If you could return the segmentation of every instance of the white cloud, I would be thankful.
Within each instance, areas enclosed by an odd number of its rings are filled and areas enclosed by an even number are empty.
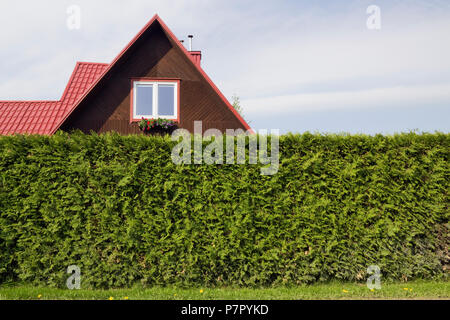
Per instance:
[[[232,56],[230,68],[234,71],[224,72],[225,77],[221,77],[221,84],[228,95],[237,90],[242,97],[263,97],[304,91],[306,87],[334,86],[339,89],[345,81],[349,88],[361,86],[363,82],[368,82],[367,88],[374,86],[386,86],[390,81],[399,84],[408,84],[412,81],[425,84],[431,79],[445,82],[450,81],[450,42],[446,40],[450,30],[450,17],[422,21],[418,24],[414,23],[416,16],[399,11],[397,16],[393,13],[385,14],[381,31],[370,31],[365,28],[365,16],[355,13],[349,16],[348,21],[342,22],[340,17],[328,20],[326,26],[318,25],[316,30],[310,30],[310,35],[300,30],[301,20],[295,25],[290,26],[291,30],[279,30],[279,35],[264,42],[254,42],[248,39],[236,45],[237,50]]]
[[[263,114],[268,117],[278,115],[282,116],[300,114],[305,112],[318,111],[324,111],[340,109],[357,109],[372,108],[390,106],[399,106],[405,108],[412,106],[422,105],[424,106],[445,103],[450,101],[450,83],[438,85],[422,86],[400,87],[384,88],[355,91],[349,91],[318,93],[287,95],[243,100],[242,104],[246,106],[245,112],[249,117]]]

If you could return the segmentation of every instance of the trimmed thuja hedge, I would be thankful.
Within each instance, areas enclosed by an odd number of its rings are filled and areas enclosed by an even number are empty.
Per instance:
[[[146,285],[214,286],[235,285],[241,286],[292,285],[337,279],[348,281],[366,281],[368,265],[379,265],[383,280],[405,280],[414,278],[447,279],[449,261],[448,208],[450,135],[441,133],[429,134],[404,133],[392,136],[289,134],[280,138],[280,167],[277,175],[267,176],[260,175],[260,165],[174,165],[171,160],[171,149],[176,143],[168,137],[69,134],[59,133],[53,136],[9,136],[0,138],[0,282],[21,281],[50,286],[65,287],[68,265],[79,265],[82,288],[126,287],[139,283]]]

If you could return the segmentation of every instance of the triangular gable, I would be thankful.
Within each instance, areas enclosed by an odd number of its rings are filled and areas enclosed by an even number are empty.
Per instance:
[[[246,129],[252,131],[252,130],[246,122],[234,108],[203,70],[192,55],[189,52],[178,40],[157,14],[141,29],[141,30],[119,54],[113,61],[112,63],[107,66],[103,72],[89,88],[69,109],[55,127],[51,134],[57,131],[64,123],[74,111],[107,76],[107,75],[119,62],[133,46],[154,23],[158,22],[166,34],[188,58],[192,64],[220,98]]]

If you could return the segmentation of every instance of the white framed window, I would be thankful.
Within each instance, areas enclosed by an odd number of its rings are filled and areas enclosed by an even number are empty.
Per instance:
[[[140,120],[142,117],[151,119],[152,118],[162,118],[174,120],[178,120],[179,100],[178,96],[179,92],[179,81],[159,80],[140,80],[133,82],[132,111],[133,120]]]

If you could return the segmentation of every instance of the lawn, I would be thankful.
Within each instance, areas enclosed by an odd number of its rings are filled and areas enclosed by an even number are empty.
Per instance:
[[[122,289],[96,290],[74,290],[37,287],[28,285],[14,286],[0,286],[0,300],[11,299],[32,299],[51,300],[60,299],[103,300],[107,299],[114,300],[134,300],[140,299],[163,300],[236,300],[265,300],[278,299],[282,300],[297,299],[450,299],[450,282],[446,281],[439,282],[419,280],[405,283],[389,283],[383,284],[380,290],[369,290],[365,284],[335,282],[294,287],[262,288],[198,288],[184,289],[173,287],[138,288]]]

